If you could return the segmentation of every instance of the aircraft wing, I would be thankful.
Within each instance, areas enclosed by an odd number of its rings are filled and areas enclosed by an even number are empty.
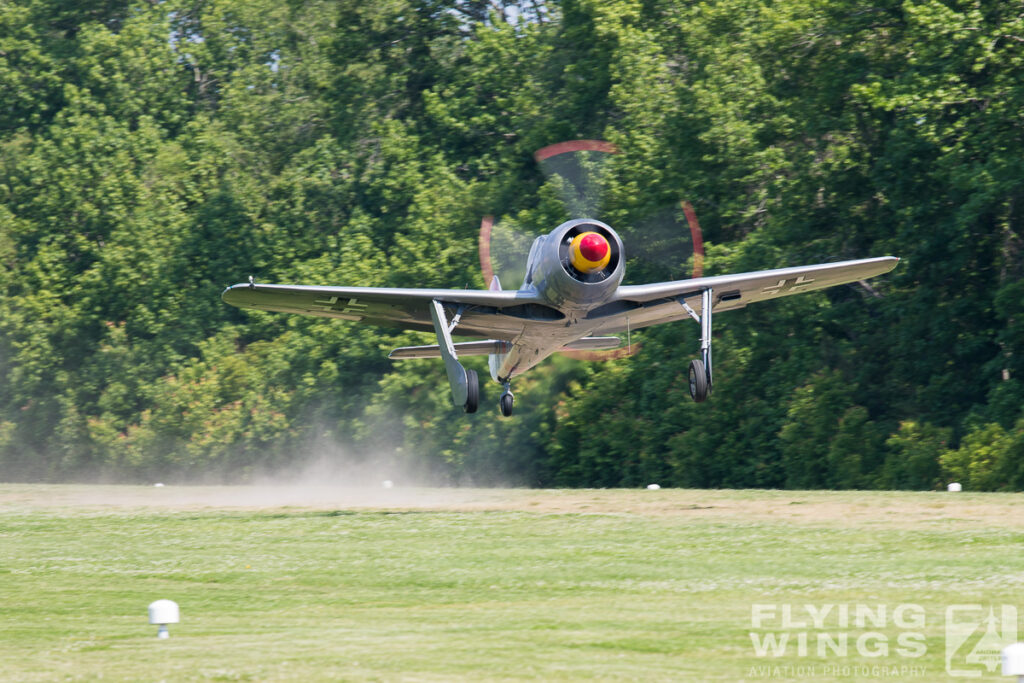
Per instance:
[[[434,331],[429,305],[435,299],[444,304],[451,317],[461,308],[463,312],[455,334],[485,337],[509,341],[521,334],[526,319],[553,310],[541,305],[540,299],[529,292],[447,289],[348,287],[288,285],[242,283],[226,288],[221,297],[226,303],[242,308],[342,319],[413,330]]]
[[[589,317],[599,324],[591,330],[591,334],[608,334],[668,322],[688,317],[690,313],[682,306],[685,302],[696,314],[701,314],[701,292],[710,287],[713,291],[712,308],[715,313],[741,308],[752,303],[859,281],[889,272],[897,265],[899,259],[894,257],[875,258],[708,277],[652,284],[619,286],[613,301],[590,312]]]

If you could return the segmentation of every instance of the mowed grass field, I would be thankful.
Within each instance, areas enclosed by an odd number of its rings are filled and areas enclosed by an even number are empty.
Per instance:
[[[1014,605],[1024,617],[1024,494],[733,491],[378,489],[239,487],[117,487],[2,485],[0,489],[0,680],[263,681],[656,680],[947,680],[946,662],[983,674],[970,680],[1007,680],[985,667],[986,625],[970,630],[947,653],[946,614],[958,605],[982,605],[955,612],[969,621]],[[147,622],[147,604],[162,597],[179,602],[182,618],[164,642]],[[763,645],[766,635],[790,638],[784,653],[758,652],[750,633]],[[817,651],[822,634],[849,644]],[[801,632],[808,641],[806,652],[797,648]]]

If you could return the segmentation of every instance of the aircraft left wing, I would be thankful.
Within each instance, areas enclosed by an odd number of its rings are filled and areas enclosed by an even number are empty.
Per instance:
[[[236,307],[367,322],[375,325],[426,331],[434,331],[430,310],[431,302],[437,300],[443,304],[451,318],[461,310],[462,314],[455,334],[477,336],[510,341],[522,332],[524,319],[540,315],[562,315],[542,304],[539,298],[529,292],[477,290],[315,286],[242,283],[227,288],[222,295],[223,301]]]
[[[683,303],[697,314],[701,314],[701,293],[708,288],[713,289],[712,308],[714,313],[741,308],[752,303],[859,281],[889,272],[899,263],[898,257],[883,257],[717,276],[651,284],[619,286],[611,302],[591,311],[587,316],[597,323],[590,334],[609,334],[682,319],[690,315]]]

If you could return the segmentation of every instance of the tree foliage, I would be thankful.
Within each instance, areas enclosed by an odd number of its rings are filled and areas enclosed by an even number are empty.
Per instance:
[[[384,460],[455,481],[578,486],[880,487],[933,488],[954,477],[976,489],[1024,488],[1024,243],[1024,23],[1018,3],[949,0],[776,2],[645,0],[396,0],[386,3],[246,0],[68,3],[22,0],[0,12],[0,474],[9,479],[208,476],[240,481],[262,471],[296,466],[322,443],[341,443],[353,459]],[[475,255],[481,215],[510,214],[522,223],[549,229],[560,214],[530,155],[542,145],[577,137],[604,137],[621,147],[609,193],[628,206],[688,199],[699,211],[707,245],[706,272],[723,273],[886,254],[903,257],[897,271],[877,280],[765,304],[716,318],[716,388],[712,402],[696,406],[687,399],[686,362],[698,347],[694,326],[683,323],[647,330],[633,358],[590,364],[555,357],[516,382],[517,416],[504,421],[488,410],[465,418],[450,407],[441,363],[385,359],[392,346],[428,342],[429,335],[231,309],[218,300],[222,288],[251,274],[263,281],[380,286],[483,287]]]

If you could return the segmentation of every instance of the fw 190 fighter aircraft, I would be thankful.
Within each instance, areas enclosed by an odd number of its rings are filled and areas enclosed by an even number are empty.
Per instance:
[[[615,334],[690,317],[701,325],[700,358],[689,362],[689,389],[694,402],[706,401],[712,389],[712,314],[743,308],[752,303],[863,280],[892,270],[900,259],[887,257],[624,286],[626,252],[622,239],[611,226],[593,217],[568,220],[549,232],[534,239],[527,258],[525,276],[518,290],[503,290],[496,275],[487,290],[351,287],[264,284],[251,281],[228,287],[221,296],[226,303],[244,308],[327,317],[414,330],[434,331],[438,344],[397,348],[390,353],[389,358],[443,358],[454,403],[468,413],[476,412],[480,400],[477,372],[463,368],[460,357],[487,354],[491,378],[503,386],[498,408],[505,417],[513,413],[512,379],[556,352],[618,348],[622,342]],[[481,338],[475,341],[453,342],[452,334]]]

